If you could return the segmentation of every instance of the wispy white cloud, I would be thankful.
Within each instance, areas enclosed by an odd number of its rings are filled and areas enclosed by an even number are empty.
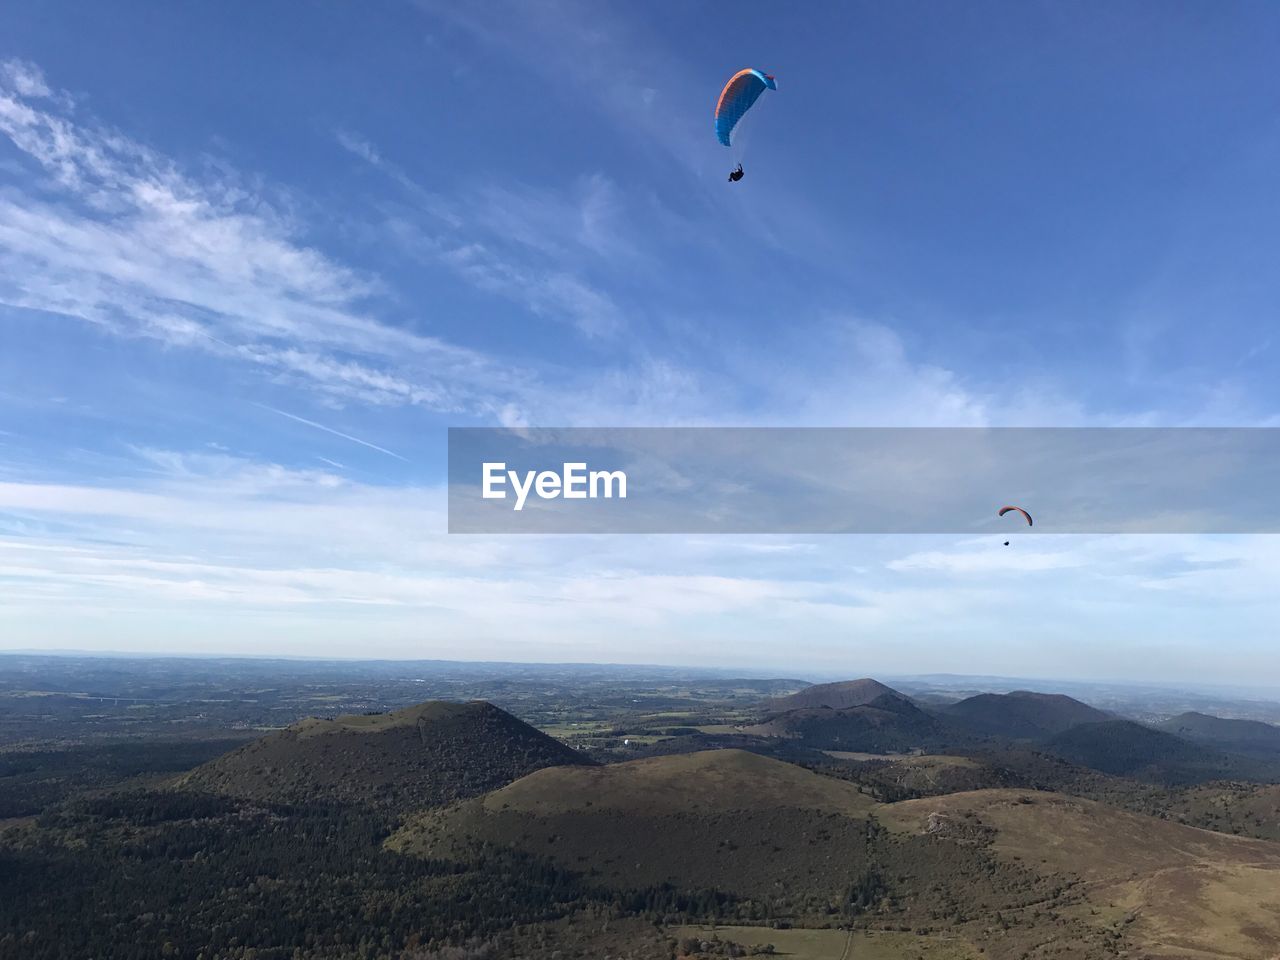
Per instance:
[[[557,191],[525,185],[517,189],[509,185],[486,184],[479,186],[458,201],[471,223],[494,236],[500,236],[529,249],[556,259],[572,257],[602,260],[623,260],[630,270],[644,255],[626,227],[630,214],[617,185],[608,177],[598,172],[578,179],[565,190]]]
[[[369,141],[350,131],[343,129],[334,130],[334,135],[340,145],[346,150],[358,157],[375,166],[382,166],[382,159],[380,153]]]
[[[532,6],[511,1],[481,6],[464,6],[429,0],[418,0],[418,6],[433,17],[449,24],[521,64],[556,90],[570,91],[593,106],[601,120],[643,147],[666,154],[687,167],[700,166],[698,143],[707,136],[706,111],[701,111],[696,122],[687,112],[674,107],[685,99],[674,92],[690,87],[688,71],[648,37],[639,35],[635,24],[626,23],[596,5],[584,5],[562,0]]]
[[[23,97],[36,98],[50,97],[52,92],[45,81],[43,73],[36,64],[19,60],[8,60],[0,63],[0,73],[11,87]]]
[[[329,489],[343,486],[345,482],[341,477],[321,470],[289,468],[270,462],[249,461],[226,452],[189,452],[134,446],[129,448],[136,458],[151,469],[151,476],[170,482],[205,481],[218,484],[227,495],[257,495],[316,488]]]
[[[757,411],[746,397],[743,403],[753,421],[791,425],[850,426],[936,426],[959,427],[1006,425],[1013,414],[1007,397],[997,397],[945,367],[915,358],[896,329],[884,323],[855,318],[836,317],[814,322],[802,330],[780,332],[770,356],[753,351],[736,352],[728,358],[737,379],[762,385],[760,395],[768,399],[765,408]],[[804,376],[795,376],[796,369],[805,371]]]
[[[555,320],[567,320],[588,336],[613,336],[624,328],[623,314],[610,296],[564,270],[546,270],[524,266],[498,254],[490,247],[480,243],[467,244],[441,250],[437,257],[459,275],[481,289],[508,297],[522,303],[538,316]]]
[[[345,266],[303,242],[301,226],[222,172],[183,173],[175,163],[121,133],[76,119],[77,107],[65,99],[47,100],[47,87],[33,67],[9,63],[0,82],[0,131],[48,176],[41,191],[0,191],[0,303],[75,317],[121,335],[146,337],[255,364],[338,398],[421,405],[432,409],[486,411],[495,395],[518,392],[522,375],[484,355],[375,317],[366,305],[383,292],[383,281]]]
[[[567,198],[542,188],[481,185],[449,200],[424,188],[368,140],[344,129],[334,133],[340,146],[385,175],[403,191],[420,218],[410,221],[403,212],[389,213],[386,234],[398,239],[404,251],[419,259],[443,264],[476,288],[521,304],[541,318],[570,324],[589,337],[613,337],[626,327],[624,312],[609,294],[584,276],[587,263],[625,256],[632,266],[640,256],[616,225],[616,191],[611,181],[599,174],[584,179]]]
[[[892,561],[887,565],[890,570],[902,572],[925,572],[989,577],[993,575],[1018,576],[1085,567],[1089,560],[1076,552],[1033,548],[1027,549],[1025,544],[1016,541],[1007,548],[994,535],[984,541],[957,550],[934,550],[915,553]]]

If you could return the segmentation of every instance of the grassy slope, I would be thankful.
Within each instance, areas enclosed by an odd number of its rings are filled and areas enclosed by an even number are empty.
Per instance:
[[[879,772],[879,776],[903,789],[925,794],[947,793],[991,785],[994,772],[971,758],[945,755],[923,755],[895,759],[885,764]]]
[[[1020,862],[1042,871],[1080,876],[1089,882],[1089,898],[1104,919],[1109,909],[1129,915],[1131,935],[1154,956],[1209,958],[1272,958],[1280,948],[1280,844],[1234,837],[1121,811],[1088,800],[1022,791],[986,790],[903,802],[880,808],[876,819],[903,834],[970,835],[977,829],[991,831],[992,849],[1003,859]]]
[[[1188,788],[1174,794],[1170,803],[1170,812],[1179,819],[1226,833],[1255,837],[1280,842],[1280,786],[1230,782],[1217,782]]]

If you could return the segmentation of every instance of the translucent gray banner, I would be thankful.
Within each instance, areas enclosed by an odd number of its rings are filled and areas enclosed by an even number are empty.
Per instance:
[[[1280,533],[1280,428],[540,428],[536,429],[456,428],[449,431],[449,529],[451,533],[793,533]],[[1035,523],[1016,510],[998,517],[1002,506],[1022,507]]]

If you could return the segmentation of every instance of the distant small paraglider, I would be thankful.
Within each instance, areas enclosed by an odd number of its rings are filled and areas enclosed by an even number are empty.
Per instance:
[[[1001,508],[998,512],[998,516],[1002,517],[1011,512],[1016,512],[1022,515],[1029,527],[1033,525],[1033,520],[1030,514],[1024,509],[1019,506],[1008,505]],[[1010,541],[1004,541],[1003,546],[1010,546]]]

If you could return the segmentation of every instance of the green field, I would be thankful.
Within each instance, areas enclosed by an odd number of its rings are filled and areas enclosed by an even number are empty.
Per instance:
[[[795,960],[843,960],[850,935],[846,931],[835,929],[775,929],[757,926],[724,926],[688,925],[671,929],[668,933],[678,939],[693,938],[709,940],[716,936],[723,941],[731,941],[748,947],[772,944],[778,956],[789,957]]]
[[[975,960],[980,955],[969,943],[959,938],[940,936],[919,936],[908,933],[870,931],[855,933],[851,943],[847,960]]]
[[[689,938],[708,939],[714,937],[749,947],[773,945],[777,956],[801,960],[971,960],[979,955],[970,945],[961,939],[875,931],[856,931],[852,933],[837,929],[775,929],[757,926],[723,926],[689,925],[670,929],[669,934],[679,939]]]

